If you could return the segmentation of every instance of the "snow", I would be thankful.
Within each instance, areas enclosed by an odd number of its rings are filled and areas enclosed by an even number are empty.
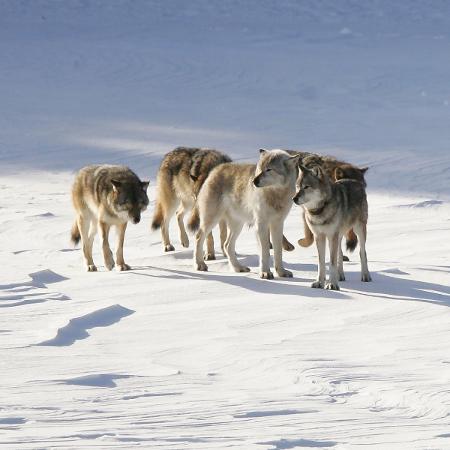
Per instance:
[[[0,0],[0,261],[0,339],[3,365],[0,374],[0,445],[5,448],[73,448],[260,449],[331,448],[450,449],[450,353],[450,265],[448,260],[450,221],[449,85],[450,11],[449,2],[331,1],[195,1],[191,2]],[[205,274],[192,270],[192,249],[181,249],[174,222],[171,228],[176,253],[163,253],[159,233],[150,232],[157,169],[162,155],[178,145],[217,147],[239,161],[256,161],[259,147],[296,148],[332,155],[368,167],[369,231],[367,249],[373,283],[360,283],[358,253],[350,255],[340,293],[310,289],[317,265],[315,248],[297,248],[285,255],[286,267],[294,272],[294,279],[259,280],[257,273],[257,248],[253,229],[245,230],[236,244],[240,259],[253,270],[250,274],[230,273],[221,252]],[[85,273],[79,248],[73,250],[68,239],[73,218],[69,192],[75,171],[86,163],[125,163],[150,182],[150,207],[140,224],[128,226],[124,250],[131,272],[105,272],[98,239],[93,249],[99,273]],[[286,224],[286,235],[294,243],[303,235],[299,208],[294,206]]]

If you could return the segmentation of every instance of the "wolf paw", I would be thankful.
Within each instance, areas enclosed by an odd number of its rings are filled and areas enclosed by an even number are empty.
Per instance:
[[[371,277],[369,273],[365,274],[362,274],[361,277],[361,281],[366,282],[370,282],[372,281]]]
[[[324,287],[324,283],[320,281],[314,281],[311,285],[312,288],[316,288],[321,289]]]
[[[208,266],[203,262],[201,262],[196,264],[196,270],[201,271],[208,271]]]
[[[88,265],[87,267],[87,271],[90,272],[95,272],[97,271],[97,267],[93,264],[92,265]]]
[[[108,271],[111,271],[114,267],[115,265],[114,260],[108,260],[110,261],[105,261],[105,266]]]
[[[128,264],[124,263],[122,264],[118,264],[117,266],[117,270],[120,271],[127,271],[131,269],[131,268]]]
[[[266,271],[268,272],[260,272],[260,278],[270,280],[274,279],[274,276],[272,272],[270,271]]]
[[[284,269],[279,269],[281,270],[277,270],[277,275],[280,277],[287,278],[291,278],[293,277],[293,273],[291,271]]]
[[[167,252],[173,251],[176,249],[172,246],[174,245],[168,244],[166,246],[165,244],[164,251]]]
[[[289,252],[294,250],[295,248],[293,244],[291,243],[286,239],[284,239],[282,245],[284,250]]]
[[[325,289],[330,290],[340,290],[340,288],[338,284],[334,282],[328,282],[325,287]]]
[[[204,256],[204,259],[208,261],[212,260],[216,260],[215,254],[214,253],[210,253],[206,252]]]
[[[249,267],[238,265],[240,266],[233,267],[233,269],[234,271],[239,273],[250,272],[250,268]]]

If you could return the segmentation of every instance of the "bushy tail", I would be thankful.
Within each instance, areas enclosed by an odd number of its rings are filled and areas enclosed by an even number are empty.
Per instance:
[[[162,224],[164,219],[164,215],[162,206],[160,202],[157,202],[153,218],[151,225],[152,230],[156,230],[160,228]]]
[[[358,239],[355,233],[354,233],[353,229],[351,229],[347,232],[346,237],[346,248],[348,251],[353,252],[355,249],[357,245],[358,241]]]
[[[304,233],[305,237],[301,239],[298,240],[298,244],[303,247],[307,247],[311,246],[314,242],[314,236],[307,223],[305,219],[305,213],[303,212]]]
[[[74,245],[77,245],[80,241],[81,237],[77,222],[75,221],[72,227],[71,232],[71,240]]]
[[[195,205],[191,213],[187,226],[189,231],[193,233],[197,231],[200,227],[200,218],[199,211],[197,205]]]

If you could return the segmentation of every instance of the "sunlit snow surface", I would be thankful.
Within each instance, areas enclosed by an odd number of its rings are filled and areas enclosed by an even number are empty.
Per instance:
[[[25,1],[0,1],[0,341],[2,360],[0,375],[0,446],[10,449],[62,448],[263,449],[325,448],[450,449],[450,240],[450,4],[446,2],[272,1]],[[245,230],[237,243],[239,258],[252,268],[251,274],[230,273],[220,250],[208,273],[192,271],[192,250],[181,249],[174,223],[171,232],[177,252],[164,254],[158,232],[151,233],[149,223],[153,211],[156,173],[162,155],[177,145],[218,147],[236,160],[256,161],[259,147],[298,148],[332,155],[368,167],[369,229],[367,248],[373,283],[360,283],[358,253],[351,254],[340,293],[310,289],[317,267],[314,247],[285,254],[286,266],[294,272],[294,280],[259,280],[255,230]],[[75,170],[88,163],[125,163],[150,182],[150,207],[139,225],[128,227],[124,253],[132,272],[105,272],[98,241],[94,244],[99,273],[85,273],[80,250],[71,248],[69,234],[73,216],[69,192]],[[300,208],[294,207],[286,223],[286,235],[294,243],[303,235]]]

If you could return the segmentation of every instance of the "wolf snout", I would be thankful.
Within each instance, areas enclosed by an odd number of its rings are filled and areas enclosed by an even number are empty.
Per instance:
[[[257,178],[256,176],[253,180],[253,183],[255,187],[260,187],[260,180],[258,175]]]

